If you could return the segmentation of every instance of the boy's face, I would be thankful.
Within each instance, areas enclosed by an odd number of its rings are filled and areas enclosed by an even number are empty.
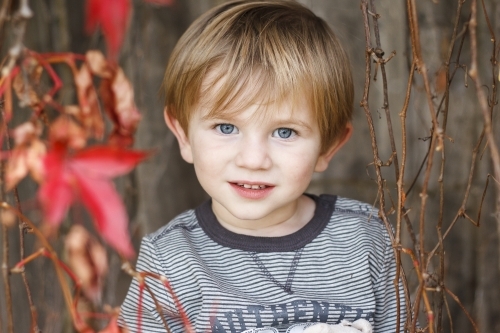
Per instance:
[[[325,154],[320,154],[321,142],[318,125],[304,97],[296,100],[294,104],[289,100],[267,106],[252,105],[233,116],[221,116],[217,119],[204,117],[210,112],[207,108],[199,107],[193,111],[189,125],[187,137],[177,121],[167,116],[167,123],[179,140],[182,156],[188,163],[193,163],[199,182],[212,199],[212,209],[221,223],[251,229],[272,226],[294,217],[300,215],[298,201],[308,186],[314,171],[320,172],[325,170],[330,159],[349,137],[351,130],[350,123],[346,128],[345,138],[338,141]]]

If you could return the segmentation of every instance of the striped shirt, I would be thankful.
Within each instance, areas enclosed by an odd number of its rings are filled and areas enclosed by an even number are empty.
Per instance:
[[[166,276],[196,332],[231,333],[241,332],[254,333],[301,332],[305,326],[318,322],[338,323],[342,320],[366,319],[372,324],[374,333],[395,332],[397,313],[396,291],[393,283],[396,267],[390,239],[386,229],[372,206],[355,200],[326,195],[312,197],[316,203],[315,215],[300,231],[281,237],[257,237],[233,233],[220,225],[212,211],[210,200],[194,210],[186,211],[172,220],[169,224],[143,238],[137,263],[137,270],[151,272]],[[141,332],[166,332],[161,316],[166,320],[171,332],[184,332],[184,327],[172,296],[159,281],[147,278],[146,282],[161,308],[159,312],[148,291],[143,292],[142,310],[138,312],[139,290],[137,280],[133,280],[121,309],[120,322],[132,332],[138,332],[138,314],[141,314]],[[405,321],[404,297],[401,297],[401,332]],[[400,295],[404,295],[400,284]]]

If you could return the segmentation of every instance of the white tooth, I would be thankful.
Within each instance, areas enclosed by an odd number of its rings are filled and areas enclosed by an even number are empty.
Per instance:
[[[243,185],[243,186],[248,189],[252,188],[252,185],[246,184]]]
[[[267,188],[265,187],[267,186],[263,185],[258,186],[262,189]]]
[[[258,185],[252,185],[252,189],[260,189],[260,186]]]

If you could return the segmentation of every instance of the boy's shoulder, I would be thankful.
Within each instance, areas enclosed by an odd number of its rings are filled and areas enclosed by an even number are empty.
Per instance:
[[[378,213],[378,209],[371,205],[367,203],[358,200],[340,196],[328,194],[321,194],[319,197],[311,196],[315,200],[318,204],[326,206],[330,206],[334,213],[341,214],[343,213],[349,215],[349,214],[363,216],[369,218],[373,218],[381,222]]]
[[[197,219],[196,214],[194,209],[190,209],[181,213],[175,217],[166,224],[155,231],[145,236],[147,238],[153,243],[166,237],[170,234],[179,232],[183,230],[190,232],[200,227]]]
[[[345,197],[336,196],[335,205],[335,212],[342,213],[360,215],[369,218],[373,218],[380,222],[381,222],[378,213],[378,209],[368,203],[364,202],[358,200]],[[323,195],[320,197],[334,197],[329,195]]]
[[[367,203],[358,200],[345,197],[329,195],[321,195],[320,198],[324,201],[335,203],[330,220],[329,227],[338,230],[352,230],[352,232],[360,233],[366,233],[367,236],[374,237],[386,237],[388,234],[385,225],[379,216],[379,210],[373,206]]]

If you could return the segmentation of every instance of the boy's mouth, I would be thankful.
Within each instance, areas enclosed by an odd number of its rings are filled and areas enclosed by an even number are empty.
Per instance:
[[[267,183],[262,183],[246,181],[235,181],[229,183],[235,191],[235,193],[244,198],[253,200],[257,200],[262,199],[268,196],[273,190],[275,186],[271,184]]]
[[[265,185],[253,184],[236,183],[236,185],[247,189],[258,190],[264,189],[270,186]]]

